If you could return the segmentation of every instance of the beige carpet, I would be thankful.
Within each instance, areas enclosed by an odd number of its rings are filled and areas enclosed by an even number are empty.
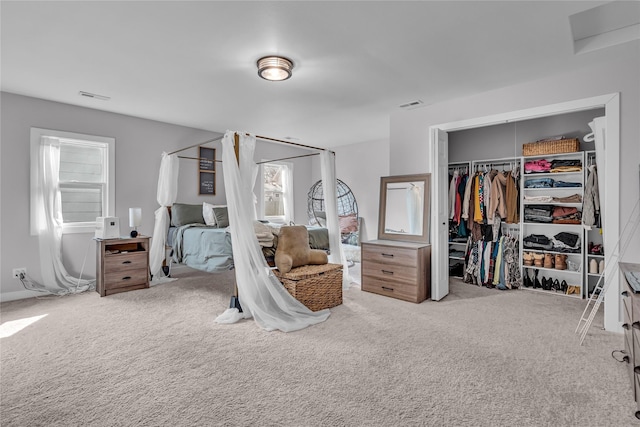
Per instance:
[[[631,386],[624,366],[611,358],[611,351],[621,348],[623,337],[600,330],[602,318],[596,319],[584,346],[580,346],[574,329],[585,302],[524,291],[497,291],[454,282],[451,294],[442,302],[407,303],[360,291],[357,286],[344,293],[344,304],[333,309],[327,322],[294,333],[264,332],[252,320],[233,325],[217,325],[212,320],[228,306],[231,284],[230,274],[211,275],[180,267],[172,273],[180,280],[152,288],[100,298],[97,293],[1,303],[1,323],[42,314],[47,316],[11,336],[0,339],[1,406],[0,419],[1,426],[512,426],[620,426],[636,424]]]

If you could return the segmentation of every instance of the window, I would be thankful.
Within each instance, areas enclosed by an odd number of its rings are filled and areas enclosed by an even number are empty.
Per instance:
[[[35,128],[31,128],[31,234],[36,235],[39,228],[36,211],[39,176],[41,172],[40,158],[43,145],[55,142],[59,147],[59,161],[58,165],[59,193],[58,217],[62,219],[64,233],[81,233],[94,232],[96,216],[113,216],[115,211],[115,176],[114,169],[115,139],[109,138]]]
[[[262,165],[262,208],[261,210],[263,218],[276,222],[288,223],[293,220],[293,202],[292,179],[292,173],[293,165],[290,163],[279,162],[277,163],[266,163]]]

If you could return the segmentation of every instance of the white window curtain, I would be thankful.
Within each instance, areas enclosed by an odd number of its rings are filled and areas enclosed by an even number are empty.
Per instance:
[[[329,238],[329,245],[330,249],[329,262],[343,265],[343,289],[348,289],[351,283],[351,279],[348,270],[348,263],[342,248],[337,205],[337,181],[335,169],[335,153],[325,150],[320,153],[321,163],[321,170],[324,200],[325,204],[326,219]]]
[[[81,280],[70,275],[63,264],[62,259],[62,236],[63,220],[61,206],[61,196],[59,182],[60,154],[60,140],[54,137],[42,136],[39,151],[39,170],[36,197],[36,218],[41,270],[44,291],[59,295],[82,292],[92,288],[96,282],[92,280]]]
[[[326,320],[330,314],[329,309],[313,312],[290,295],[275,276],[267,264],[256,237],[253,225],[254,215],[252,189],[254,185],[256,165],[253,159],[255,147],[255,136],[242,133],[239,139],[239,166],[236,159],[234,148],[234,132],[227,131],[222,141],[222,166],[229,218],[238,295],[244,313],[238,313],[237,308],[230,308],[215,319],[219,323],[233,323],[244,317],[252,316],[258,325],[266,330],[295,331]]]
[[[167,280],[162,269],[162,263],[166,256],[165,247],[170,218],[167,208],[175,203],[177,197],[178,187],[179,160],[176,154],[170,155],[163,151],[159,175],[157,193],[157,200],[160,206],[155,212],[155,221],[152,241],[150,251],[150,271],[153,276],[152,283]]]
[[[290,224],[295,221],[294,214],[294,205],[293,182],[293,168],[291,164],[286,164],[283,168],[283,174],[282,178],[283,182],[283,190],[284,216],[285,224]]]

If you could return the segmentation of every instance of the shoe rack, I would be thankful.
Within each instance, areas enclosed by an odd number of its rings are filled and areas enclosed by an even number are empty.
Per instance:
[[[523,173],[520,181],[521,215],[520,247],[521,255],[520,260],[524,285],[522,289],[577,298],[586,297],[584,269],[585,257],[585,234],[581,223],[570,224],[566,223],[538,222],[529,215],[529,219],[525,214],[538,206],[550,210],[557,207],[575,208],[582,214],[582,201],[585,179],[585,157],[584,152],[522,157]],[[555,247],[531,247],[524,240],[533,235],[547,237],[549,241],[560,233],[569,233],[579,241],[580,247],[573,252],[562,251]],[[554,160],[580,160],[581,170],[556,172],[544,171],[525,172],[525,163],[539,160],[546,160],[550,163]],[[555,184],[570,183],[575,186],[530,187],[527,181],[541,178],[550,178]],[[565,199],[576,194],[580,196],[580,200],[562,201]]]

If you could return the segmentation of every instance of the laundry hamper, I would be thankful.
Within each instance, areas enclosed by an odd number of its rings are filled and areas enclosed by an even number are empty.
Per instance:
[[[289,273],[282,273],[277,269],[273,269],[274,273],[290,294],[312,311],[317,311],[342,304],[342,265],[329,263],[321,265],[307,265],[294,268]]]

